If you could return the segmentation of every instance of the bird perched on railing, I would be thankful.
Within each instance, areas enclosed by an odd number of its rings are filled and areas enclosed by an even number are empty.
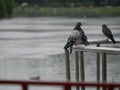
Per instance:
[[[103,34],[108,38],[106,39],[110,39],[114,45],[116,42],[111,31],[107,26],[108,25],[103,24],[102,26],[102,30]]]
[[[76,46],[80,44],[81,43],[82,43],[86,46],[89,45],[87,38],[87,37],[84,32],[82,28],[79,26],[83,25],[79,22],[78,22],[75,27],[74,29],[69,36],[66,44],[64,47],[64,48],[66,51],[69,47],[70,49],[70,53],[72,53],[73,45],[77,45]]]

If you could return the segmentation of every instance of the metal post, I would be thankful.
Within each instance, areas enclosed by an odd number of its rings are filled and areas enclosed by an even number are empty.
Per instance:
[[[76,71],[76,82],[79,82],[79,62],[78,55],[78,51],[75,51],[75,61],[76,69],[75,67]],[[79,90],[79,86],[78,87],[77,85],[76,90]]]
[[[85,81],[85,77],[84,64],[84,55],[83,51],[80,51],[80,65],[81,77],[81,81],[84,82]],[[85,87],[81,87],[81,90],[85,90]]]
[[[97,82],[100,82],[100,53],[96,53],[97,55],[96,60],[97,58],[96,65],[96,69],[97,67],[96,72],[97,75],[96,76]],[[100,44],[97,44],[97,47],[100,47]],[[99,86],[98,88],[97,86],[97,90],[100,90]]]
[[[64,86],[64,89],[62,90],[70,90],[70,86]]]
[[[105,83],[107,82],[107,58],[106,53],[102,53],[102,82]],[[106,90],[106,88],[103,88],[103,90]]]
[[[66,81],[69,82],[71,81],[70,68],[70,64],[69,51],[67,49],[65,52],[65,60],[66,72]],[[71,90],[71,87],[68,89]]]
[[[114,90],[114,87],[108,87],[108,90]]]
[[[28,90],[28,86],[23,84],[22,86],[22,90]]]
[[[107,81],[107,62],[106,57],[107,59],[106,54],[107,53],[103,53],[102,56],[102,81],[105,82]]]

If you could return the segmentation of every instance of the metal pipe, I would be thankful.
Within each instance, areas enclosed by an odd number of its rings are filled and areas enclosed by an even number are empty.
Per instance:
[[[79,58],[78,51],[76,51],[75,54],[75,64],[76,68],[75,66],[76,72],[76,82],[79,82],[79,60],[78,56]],[[77,85],[76,90],[79,90],[79,86],[78,87]]]
[[[102,53],[102,80],[105,84],[107,80],[107,60],[106,53]]]
[[[102,53],[102,82],[105,83],[107,82],[107,58],[106,53]],[[103,90],[106,90],[106,88],[103,88]]]
[[[80,83],[76,82],[59,82],[55,81],[57,82],[47,81],[30,81],[26,80],[28,81],[24,80],[23,81],[21,80],[0,80],[0,85],[14,85],[12,86],[20,85],[28,88],[29,90],[28,86],[30,85],[35,86],[45,86],[43,87],[48,86],[56,86],[54,87],[59,86],[60,86],[64,88],[66,90],[70,90],[66,88],[69,88],[67,87],[75,86],[79,86],[82,87],[80,86],[86,87],[90,87],[88,88],[95,87],[103,87],[101,88],[105,87],[103,88],[114,89],[114,88],[119,89],[120,87],[120,83],[100,83],[94,82],[96,83],[90,82],[78,82]]]
[[[71,90],[71,87],[69,86],[64,86],[63,90]]]
[[[114,87],[108,87],[108,90],[114,90]]]
[[[23,84],[22,86],[22,90],[28,90],[28,85]]]
[[[65,52],[65,62],[66,66],[65,64],[66,68],[66,81],[69,82],[71,81],[70,68],[70,64],[69,51],[67,49]]]
[[[69,82],[71,81],[70,68],[70,64],[69,51],[67,49],[65,52],[65,62],[66,66],[65,64],[66,68],[66,81]],[[70,86],[68,90],[71,90],[71,88]]]
[[[96,59],[97,59],[96,62],[96,73],[97,75],[96,76],[97,82],[100,82],[100,53],[95,53],[97,54]],[[97,44],[97,47],[100,47],[100,44]],[[98,88],[97,86],[97,90],[100,90],[99,86]]]
[[[80,65],[81,77],[81,82],[84,82],[85,80],[85,76],[84,63],[84,55],[83,51],[80,51]],[[85,90],[85,87],[81,87],[81,90]]]

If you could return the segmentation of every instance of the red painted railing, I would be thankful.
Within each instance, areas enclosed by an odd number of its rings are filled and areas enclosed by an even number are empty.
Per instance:
[[[4,85],[2,84],[7,85],[21,85],[22,86],[22,90],[28,90],[28,86],[31,85],[38,85],[42,86],[40,85],[45,86],[45,85],[48,86],[60,86],[64,88],[63,90],[70,90],[71,85],[72,86],[74,86],[79,87],[77,86],[82,87],[93,87],[100,88],[98,87],[106,88],[108,90],[113,90],[115,88],[119,88],[120,90],[120,83],[93,83],[79,82],[80,83],[76,82],[55,82],[41,81],[36,82],[38,81],[20,81],[6,80],[0,80],[0,85]]]

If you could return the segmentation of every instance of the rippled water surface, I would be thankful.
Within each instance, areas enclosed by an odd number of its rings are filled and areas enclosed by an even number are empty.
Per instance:
[[[107,24],[112,31],[116,40],[120,40],[120,17],[112,18],[66,18],[54,17],[56,18],[50,17],[41,17],[39,18],[20,18],[6,19],[0,20],[0,79],[21,80],[28,80],[32,77],[40,76],[41,81],[42,80],[53,81],[65,81],[65,63],[64,52],[63,48],[66,42],[67,38],[69,34],[73,29],[76,23],[80,21],[83,25],[82,27],[88,37],[88,40],[98,40],[105,39],[104,35],[102,34],[101,27],[102,24]],[[108,81],[116,82],[120,80],[120,56],[118,55],[108,55]],[[94,53],[85,53],[86,57],[85,58],[85,64],[86,81],[95,81],[96,68],[95,55]],[[72,53],[71,58],[72,58],[71,63],[72,69],[71,67],[72,81],[75,81],[74,58],[73,60],[74,56]],[[31,87],[31,89],[29,90],[43,90],[43,88],[41,89],[37,87]],[[120,47],[119,43],[115,45],[107,45],[109,46],[116,47],[120,48]],[[15,90],[13,89],[17,87],[9,87],[8,86],[9,90]],[[7,90],[6,88],[0,87],[0,90]],[[53,90],[53,88],[45,88],[45,90]],[[58,88],[54,89],[58,90]]]

